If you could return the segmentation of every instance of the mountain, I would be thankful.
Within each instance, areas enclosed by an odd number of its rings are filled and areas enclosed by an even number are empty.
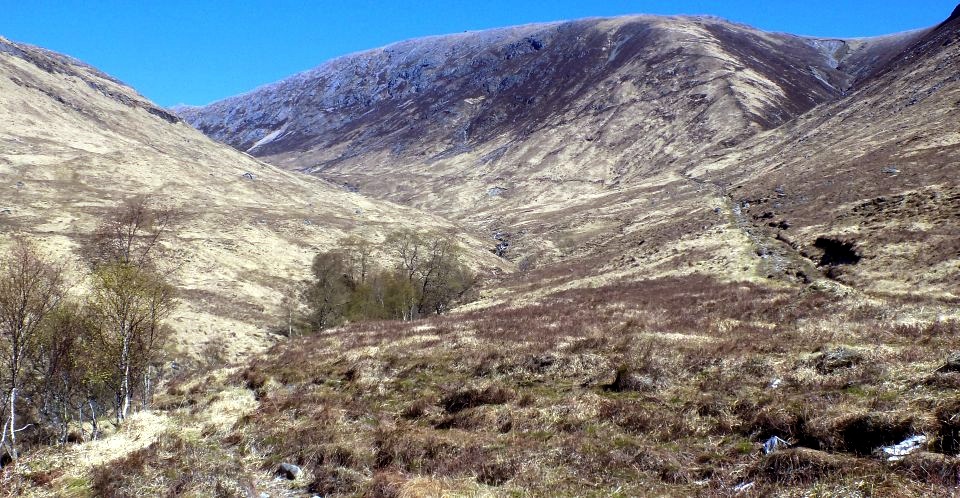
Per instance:
[[[454,232],[476,248],[473,260],[478,267],[503,265],[486,250],[488,244],[461,232],[445,220],[410,209],[349,193],[322,180],[281,170],[211,140],[115,79],[79,61],[43,49],[0,39],[0,189],[0,223],[6,243],[9,233],[28,233],[44,241],[45,248],[79,265],[76,254],[80,240],[92,231],[105,211],[134,194],[151,194],[162,204],[179,210],[182,222],[166,245],[170,250],[175,282],[182,292],[180,308],[172,321],[184,352],[195,353],[210,342],[230,354],[258,350],[274,341],[266,331],[273,323],[284,288],[308,273],[310,260],[317,251],[335,246],[340,238],[353,234],[375,242],[391,231],[410,226]]]
[[[838,214],[810,201],[806,219],[789,207],[743,213],[748,200],[777,198],[784,187],[800,200],[828,195],[842,179],[829,159],[866,155],[872,144],[860,133],[882,109],[894,106],[914,124],[909,131],[901,121],[883,126],[887,147],[909,137],[936,116],[931,142],[950,137],[950,108],[937,99],[915,106],[936,84],[941,96],[952,95],[950,44],[936,56],[930,41],[948,33],[953,20],[934,28],[868,39],[821,39],[766,32],[714,18],[632,16],[536,25],[413,40],[336,59],[288,79],[207,106],[176,109],[179,116],[208,135],[283,168],[310,172],[371,196],[415,206],[476,227],[509,244],[508,257],[517,261],[589,261],[594,276],[617,272],[649,275],[694,270],[727,277],[771,276],[804,281],[817,278],[823,245],[833,238]],[[851,189],[832,202],[865,203],[878,196],[904,196],[950,172],[951,162],[928,166],[916,157],[895,182],[874,182],[899,161],[880,155],[869,158],[871,175],[854,174],[864,190]],[[883,234],[856,242],[871,264],[889,268]],[[882,278],[901,292],[918,283],[903,275]],[[832,141],[808,141],[822,125]],[[950,222],[944,230],[930,240],[947,241],[954,232]],[[950,265],[935,279],[944,284],[957,272]],[[848,275],[843,282],[871,286],[869,280]],[[890,226],[911,223],[888,210],[884,216],[898,217]],[[910,94],[906,101],[889,90],[892,85]],[[796,179],[766,174],[772,170],[790,172]],[[943,259],[928,261],[935,266],[954,258],[949,250]],[[816,147],[790,156],[797,147]],[[799,165],[814,154],[821,159]],[[929,45],[925,53],[909,51]],[[910,80],[898,79],[911,70]]]

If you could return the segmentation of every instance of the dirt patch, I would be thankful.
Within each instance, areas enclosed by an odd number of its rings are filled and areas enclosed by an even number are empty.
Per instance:
[[[877,449],[884,446],[898,443],[910,435],[913,429],[913,420],[906,418],[902,418],[894,415],[877,413],[868,413],[843,416],[838,418],[813,421],[810,425],[811,433],[820,443],[821,449],[847,452],[863,456],[870,455]]]

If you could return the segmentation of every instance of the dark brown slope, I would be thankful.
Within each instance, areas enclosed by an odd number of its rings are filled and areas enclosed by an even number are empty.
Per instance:
[[[201,108],[179,109],[187,120],[212,137],[260,156],[276,156],[346,145],[339,155],[317,155],[314,164],[302,157],[291,161],[301,167],[327,167],[384,149],[404,158],[436,153],[437,146],[448,155],[464,152],[504,133],[527,136],[555,124],[550,120],[569,111],[600,112],[615,104],[604,90],[632,84],[643,88],[638,100],[674,105],[677,95],[687,97],[686,106],[698,111],[718,96],[686,92],[713,80],[727,86],[742,114],[740,126],[774,127],[824,101],[838,97],[869,64],[899,51],[910,36],[863,41],[819,40],[765,33],[716,19],[633,17],[538,25],[415,40],[338,59],[284,81]],[[751,95],[738,85],[753,86],[759,94]],[[466,98],[480,101],[463,105]]]
[[[848,98],[816,109],[781,128],[748,141],[736,154],[718,158],[723,174],[706,174],[716,182],[731,182],[731,195],[760,230],[789,242],[815,263],[843,260],[849,264],[823,268],[836,278],[859,287],[891,292],[922,292],[956,297],[960,290],[960,114],[960,18],[955,15],[916,41]],[[785,243],[778,249],[792,252]]]

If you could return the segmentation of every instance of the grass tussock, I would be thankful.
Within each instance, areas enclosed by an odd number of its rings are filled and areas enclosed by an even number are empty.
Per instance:
[[[729,496],[740,483],[753,483],[749,493],[792,496],[814,493],[885,496],[949,495],[957,490],[955,456],[960,448],[960,412],[956,387],[944,380],[957,372],[940,371],[960,345],[952,323],[928,303],[840,297],[827,291],[720,282],[695,276],[613,284],[598,289],[565,291],[528,306],[496,308],[417,321],[363,323],[280,344],[226,379],[231,388],[253,392],[256,408],[209,438],[211,447],[171,438],[97,471],[96,489],[108,493],[112,484],[122,491],[144,482],[203,493],[268,484],[293,492],[326,496],[408,496],[464,494],[577,496],[640,495]],[[201,383],[174,387],[165,398],[170,410],[196,410],[201,417],[214,388]],[[929,442],[908,460],[886,463],[878,449],[916,434],[926,435]],[[305,475],[292,482],[272,478],[280,463],[300,465]],[[789,442],[788,447],[764,455],[762,444],[773,435]],[[223,458],[219,474],[204,474],[207,463]]]
[[[90,488],[94,496],[115,497],[161,496],[203,496],[244,497],[253,495],[256,489],[242,463],[235,457],[223,451],[210,441],[195,440],[171,433],[167,433],[145,448],[135,451],[124,457],[94,468]]]

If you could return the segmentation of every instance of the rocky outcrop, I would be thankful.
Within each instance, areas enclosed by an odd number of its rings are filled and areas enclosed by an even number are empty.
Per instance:
[[[103,96],[130,107],[139,108],[170,123],[176,123],[182,121],[176,114],[153,104],[119,81],[92,67],[71,57],[29,45],[15,43],[0,37],[0,53],[9,54],[19,58],[46,72],[80,79]],[[77,104],[71,102],[69,96],[59,95],[55,97],[65,104],[76,108]],[[16,84],[43,91],[40,87],[32,85],[30,81],[14,80]]]

